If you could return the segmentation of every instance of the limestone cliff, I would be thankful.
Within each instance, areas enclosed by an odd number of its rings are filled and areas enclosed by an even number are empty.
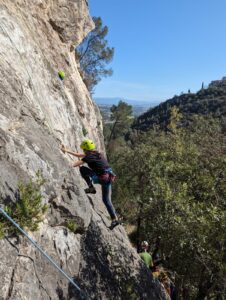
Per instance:
[[[95,196],[89,197],[84,193],[85,184],[80,177],[78,171],[71,167],[71,159],[59,150],[60,144],[63,143],[76,150],[84,137],[83,132],[88,130],[88,136],[94,139],[99,149],[103,147],[101,118],[98,109],[93,102],[80,76],[74,55],[74,46],[79,44],[87,33],[93,28],[86,0],[0,0],[0,63],[1,67],[0,88],[0,181],[1,204],[15,201],[18,180],[26,181],[34,176],[39,169],[47,180],[43,191],[45,201],[49,206],[46,216],[38,231],[30,234],[56,261],[59,265],[85,289],[92,299],[160,299],[159,288],[145,269],[135,251],[130,245],[124,230],[121,225],[112,232],[107,227],[110,223],[105,208],[102,204],[100,190]],[[80,295],[75,292],[68,283],[33,247],[26,239],[21,236],[17,238],[7,237],[0,241],[0,299],[32,300],[59,299],[80,299]],[[64,225],[66,217],[77,221],[81,230],[75,234],[68,230]],[[63,82],[58,79],[58,70],[64,70],[66,76]]]

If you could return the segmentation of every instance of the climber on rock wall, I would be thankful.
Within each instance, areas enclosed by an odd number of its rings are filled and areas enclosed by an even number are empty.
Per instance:
[[[85,152],[83,153],[79,153],[69,150],[63,145],[61,145],[61,149],[64,153],[68,153],[81,159],[73,163],[73,167],[80,167],[80,172],[82,176],[86,182],[89,187],[84,190],[88,194],[95,194],[96,190],[93,183],[100,184],[102,189],[102,199],[107,209],[112,221],[110,228],[111,230],[116,226],[120,224],[115,210],[111,201],[111,185],[115,178],[116,177],[112,170],[107,161],[102,154],[95,150],[96,147],[93,141],[88,139],[84,139],[79,147]],[[83,166],[84,163],[87,163],[88,167]]]

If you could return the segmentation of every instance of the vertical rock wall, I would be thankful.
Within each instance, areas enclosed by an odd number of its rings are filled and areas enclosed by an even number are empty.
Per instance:
[[[102,204],[100,190],[95,196],[87,197],[83,190],[85,186],[77,170],[71,167],[72,160],[59,150],[61,142],[78,151],[79,145],[84,137],[84,132],[88,131],[88,137],[94,139],[99,149],[103,147],[101,117],[80,76],[74,55],[74,46],[79,44],[86,35],[94,26],[85,0],[0,0],[0,63],[1,67],[0,86],[0,183],[1,203],[6,204],[16,200],[15,195],[19,179],[25,182],[34,177],[39,169],[47,180],[43,192],[45,202],[49,207],[47,214],[37,232],[30,234],[57,262],[70,276],[74,277],[93,299],[159,299],[159,289],[141,263],[135,251],[130,245],[124,230],[121,226],[112,231],[108,229],[110,223],[105,208]],[[80,299],[80,297],[63,277],[49,264],[42,257],[24,237],[6,237],[0,241],[0,299],[32,300],[59,299]],[[67,229],[65,225],[66,219],[74,220],[79,228],[76,234]],[[63,70],[67,76],[63,82],[58,78],[58,70]]]

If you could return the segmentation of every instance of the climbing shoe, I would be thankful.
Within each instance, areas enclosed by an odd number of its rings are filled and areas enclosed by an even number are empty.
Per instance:
[[[96,194],[96,189],[94,187],[90,187],[86,189],[85,188],[85,193],[90,194],[88,193],[92,194]]]
[[[118,220],[114,220],[114,222],[113,220],[109,228],[111,230],[113,230],[116,226],[121,224],[122,223]]]

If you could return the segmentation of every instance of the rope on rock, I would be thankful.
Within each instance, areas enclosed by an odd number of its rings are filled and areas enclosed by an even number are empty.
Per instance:
[[[79,291],[81,298],[87,300],[91,300],[83,290],[77,285],[73,279],[62,270],[48,254],[29,236],[12,218],[6,213],[2,207],[0,207],[0,214],[1,212],[6,219],[7,219],[30,241],[33,245],[57,270]]]

